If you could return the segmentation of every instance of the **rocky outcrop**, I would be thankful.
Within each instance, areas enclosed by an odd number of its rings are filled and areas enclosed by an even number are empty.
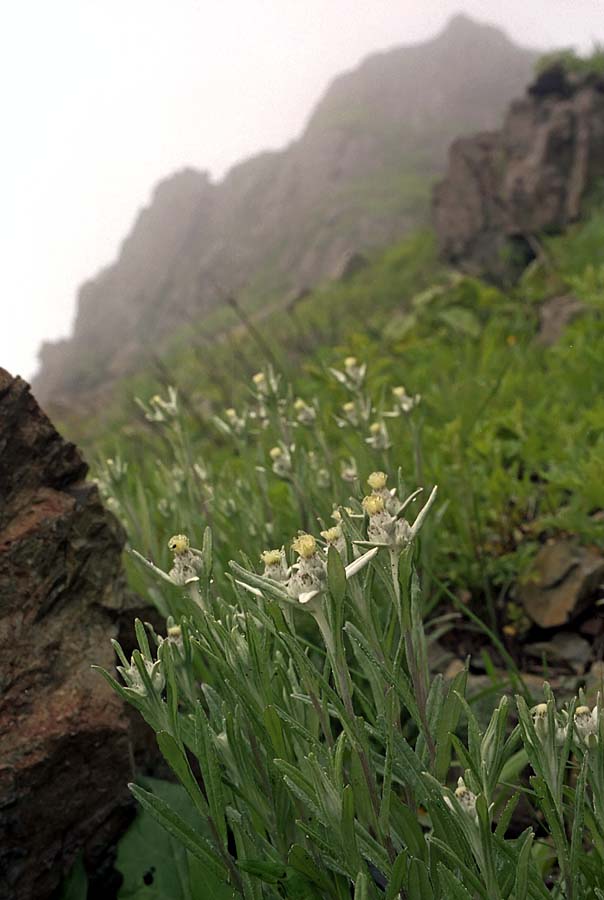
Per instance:
[[[530,570],[519,588],[520,599],[530,619],[542,628],[550,628],[562,626],[575,618],[599,597],[604,579],[604,557],[592,547],[580,547],[575,540],[561,538],[547,543],[539,551]]]
[[[114,657],[108,640],[117,634],[120,615],[131,619],[134,602],[127,594],[120,561],[125,536],[114,517],[103,508],[95,485],[85,480],[87,466],[74,446],[63,441],[32,396],[26,383],[0,370],[0,754],[0,900],[44,900],[51,895],[81,849],[89,868],[96,869],[106,861],[107,848],[129,819],[130,807],[125,787],[129,774],[128,720],[120,700],[90,668],[93,662],[112,668]]]
[[[234,167],[220,183],[211,183],[205,174],[188,169],[165,180],[156,190],[148,208],[140,214],[116,261],[81,288],[73,337],[42,348],[41,371],[33,386],[41,401],[81,407],[95,391],[143,365],[161,346],[161,340],[200,320],[228,294],[236,294],[241,304],[275,305],[337,273],[346,254],[366,255],[399,239],[428,217],[430,181],[443,170],[450,141],[463,130],[495,127],[511,98],[520,92],[529,79],[537,54],[514,46],[499,30],[459,16],[438,37],[419,45],[392,49],[366,59],[358,68],[337,78],[319,103],[301,137],[282,151],[263,153]]]
[[[582,202],[590,185],[604,176],[604,78],[595,76],[568,77],[558,65],[540,75],[523,98],[512,103],[501,130],[456,140],[451,147],[447,177],[434,189],[433,216],[442,254],[447,261],[472,274],[486,275],[499,282],[513,280],[536,253],[540,234],[560,231],[580,216]]]

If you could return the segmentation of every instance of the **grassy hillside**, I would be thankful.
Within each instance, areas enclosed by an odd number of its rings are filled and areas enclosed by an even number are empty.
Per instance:
[[[451,593],[464,594],[493,627],[515,619],[514,586],[547,536],[571,532],[587,543],[603,540],[604,475],[604,256],[600,243],[604,216],[599,212],[564,236],[547,240],[542,260],[532,265],[514,291],[504,294],[486,284],[439,267],[430,234],[419,234],[395,247],[347,282],[332,283],[304,298],[289,312],[275,311],[248,328],[241,322],[228,338],[212,342],[193,329],[180,337],[153,377],[148,373],[126,383],[100,437],[97,418],[76,434],[91,456],[114,461],[100,464],[100,478],[135,547],[166,566],[168,536],[183,531],[197,536],[210,523],[221,570],[242,549],[255,561],[264,548],[286,544],[299,528],[330,527],[332,507],[363,497],[366,476],[377,468],[401,477],[407,487],[439,485],[438,542],[426,531],[421,551],[430,606]],[[537,342],[540,305],[544,300],[571,291],[586,307],[552,347]],[[368,370],[357,390],[329,370],[344,372],[345,357],[352,356]],[[401,385],[422,400],[409,414],[399,409],[393,388]],[[266,373],[266,396],[251,379],[258,370]],[[144,576],[133,567],[134,585],[141,589]],[[168,384],[176,386],[176,402],[169,401]]]

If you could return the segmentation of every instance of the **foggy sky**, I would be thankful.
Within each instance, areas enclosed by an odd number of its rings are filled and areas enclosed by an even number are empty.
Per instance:
[[[387,47],[426,40],[439,31],[454,12],[463,11],[477,19],[501,25],[517,43],[536,47],[573,46],[587,51],[595,40],[604,41],[604,0],[221,0],[23,0],[5,4],[0,15],[0,96],[2,116],[0,232],[1,269],[0,365],[26,377],[33,375],[39,343],[68,333],[74,316],[77,286],[113,260],[139,208],[147,202],[154,183],[184,165],[208,170],[219,179],[232,164],[261,149],[281,147],[299,135],[312,108],[333,76],[356,65],[367,54]]]

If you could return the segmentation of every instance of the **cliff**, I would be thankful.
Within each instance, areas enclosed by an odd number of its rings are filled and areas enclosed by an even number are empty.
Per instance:
[[[70,405],[142,366],[148,353],[189,322],[201,320],[221,303],[221,291],[235,292],[248,309],[282,301],[341,271],[342,260],[352,253],[366,254],[390,244],[427,219],[431,182],[444,168],[448,144],[459,132],[495,127],[512,97],[520,93],[530,77],[537,53],[516,47],[498,30],[458,15],[438,37],[419,45],[397,48],[370,57],[355,70],[337,77],[317,106],[300,138],[282,151],[263,153],[234,167],[220,183],[212,183],[204,173],[188,170],[175,174],[157,186],[149,206],[140,213],[115,262],[80,288],[74,332],[69,339],[42,346],[41,370],[33,385],[43,403],[62,402]]]
[[[591,186],[604,176],[604,76],[593,73],[576,74],[566,72],[560,63],[541,73],[524,97],[512,103],[500,130],[482,133],[455,141],[451,147],[447,177],[435,188],[433,206],[434,220],[442,256],[449,262],[470,273],[486,276],[499,283],[513,280],[539,250],[539,234],[560,232],[580,217],[583,202]]]

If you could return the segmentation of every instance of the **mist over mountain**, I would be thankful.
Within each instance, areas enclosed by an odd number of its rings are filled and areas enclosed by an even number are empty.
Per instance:
[[[250,310],[283,302],[326,278],[337,277],[348,254],[369,254],[395,241],[428,219],[430,186],[444,168],[449,142],[461,133],[497,127],[510,100],[524,91],[539,53],[516,46],[500,30],[457,15],[439,36],[422,44],[392,49],[369,57],[359,67],[336,78],[317,105],[302,135],[282,151],[262,153],[235,166],[221,181],[213,184],[205,173],[189,169],[171,175],[157,186],[148,206],[141,211],[116,260],[80,288],[73,337],[41,347],[41,371],[33,384],[42,402],[72,403],[138,368],[169,337],[188,324],[210,316],[231,292]]]

